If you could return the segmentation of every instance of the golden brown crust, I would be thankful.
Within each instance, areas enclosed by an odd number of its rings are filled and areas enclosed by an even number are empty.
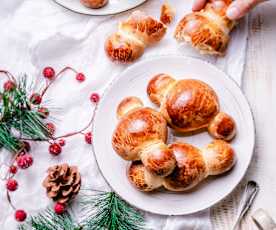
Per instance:
[[[148,192],[152,191],[162,186],[162,179],[147,172],[145,166],[139,161],[135,161],[134,163],[133,161],[128,169],[127,174],[128,178],[132,185],[136,187],[137,189],[141,191]]]
[[[153,142],[149,143],[145,146],[144,147],[141,152],[141,160],[144,165],[149,172],[155,175],[163,177],[168,175],[174,170],[176,163],[174,155],[171,149],[169,149],[167,145],[162,142],[158,141],[159,142]]]
[[[150,108],[140,108],[142,109],[135,110],[128,113],[120,120],[114,132],[112,139],[112,144],[114,149],[123,159],[128,160],[139,160],[140,158],[139,153],[144,144],[147,142],[158,140],[166,142],[167,138],[167,125],[166,121],[161,114],[154,110]]]
[[[104,7],[108,2],[108,0],[80,0],[83,5],[89,8],[97,9],[98,8]]]
[[[166,2],[162,4],[161,8],[160,21],[166,25],[172,24],[171,23],[174,19],[175,15],[175,11],[172,7],[168,2]]]
[[[236,125],[234,119],[229,115],[225,113],[221,112],[217,114],[209,125],[208,130],[209,134],[213,136],[214,138],[218,139],[222,139],[228,141],[230,141],[235,137],[236,133]]]
[[[144,52],[144,48],[145,48],[144,44],[140,41],[136,39],[131,37],[125,36],[119,33],[115,33],[108,38],[105,43],[105,49],[106,53],[110,59],[114,61],[118,61],[122,63],[128,63],[133,61],[139,58]]]
[[[163,185],[166,189],[173,191],[185,191],[190,189],[197,185],[197,184],[207,176],[206,166],[200,150],[194,146],[184,143],[175,143],[170,145],[170,149],[172,149],[176,159],[177,165],[173,172],[169,176],[165,178]]]
[[[127,20],[120,23],[119,26],[118,32],[117,32],[109,37],[108,38],[105,43],[105,50],[107,55],[110,59],[114,61],[118,61],[122,63],[127,63],[132,62],[140,57],[144,52],[145,47],[156,43],[160,41],[164,36],[166,32],[166,26],[161,22],[139,11],[134,11],[131,15]]]
[[[180,21],[176,28],[175,32],[175,36],[176,40],[180,42],[184,41],[190,43],[193,47],[197,48],[200,52],[205,53],[219,55],[223,55],[227,47],[229,40],[229,33],[234,28],[235,22],[228,19],[225,14],[227,7],[231,1],[227,0],[223,1],[211,1],[207,3],[204,9],[199,12],[194,12],[187,15]]]
[[[117,116],[119,119],[125,115],[129,112],[135,109],[137,109],[143,107],[143,102],[137,97],[133,97],[133,96],[131,97],[127,97],[123,99],[120,103],[117,108]]]
[[[166,94],[169,88],[175,81],[172,77],[167,74],[161,73],[162,74],[158,74],[152,78],[148,84],[147,89],[147,93],[151,101],[157,105],[160,106],[161,102]]]
[[[190,132],[198,130],[207,127],[211,121],[219,111],[219,104],[217,96],[214,90],[210,86],[203,82],[198,80],[190,79],[186,79],[184,80],[180,80],[175,83],[166,96],[166,100],[163,101],[161,105],[161,112],[168,122],[171,127],[180,132]]]
[[[121,23],[119,29],[122,31],[124,31],[129,34],[134,36],[141,41],[147,46],[147,45],[151,45],[158,42],[163,38],[165,34],[167,29],[165,25],[161,22],[147,15],[140,11],[136,11],[131,14],[131,15],[127,20]]]
[[[208,168],[208,174],[211,175],[218,175],[223,173],[231,169],[234,165],[236,161],[235,153],[231,145],[226,142],[222,140],[214,140],[213,142],[209,144],[206,148],[202,150],[202,152]]]

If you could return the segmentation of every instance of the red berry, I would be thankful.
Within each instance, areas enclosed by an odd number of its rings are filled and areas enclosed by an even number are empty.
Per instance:
[[[17,221],[22,222],[26,219],[27,215],[25,211],[23,210],[16,210],[15,214],[15,218]]]
[[[13,81],[9,80],[5,82],[4,85],[4,91],[11,91],[15,89],[16,85]]]
[[[43,119],[45,119],[49,116],[49,112],[48,108],[44,107],[40,107],[38,110],[38,112],[39,116]]]
[[[16,174],[17,172],[17,167],[13,165],[11,167],[10,165],[9,172],[12,174]]]
[[[54,209],[55,213],[59,215],[63,214],[66,210],[66,206],[65,205],[60,203],[56,203],[54,207]]]
[[[52,143],[51,145],[50,143],[49,150],[50,154],[57,156],[58,155],[62,152],[62,147],[57,143]]]
[[[90,97],[90,100],[94,103],[98,103],[100,99],[100,97],[98,93],[92,93]]]
[[[92,142],[92,134],[93,133],[89,132],[85,134],[85,141],[89,144],[93,143]]]
[[[56,128],[54,124],[50,122],[46,124],[46,126],[48,130],[51,135],[55,135],[54,134],[56,130]]]
[[[37,105],[41,104],[42,100],[42,99],[41,95],[37,93],[33,93],[30,98],[31,103],[35,105]]]
[[[43,76],[48,79],[52,80],[55,76],[55,70],[51,67],[47,66],[49,67],[45,67],[43,70]]]
[[[22,169],[26,169],[30,167],[33,163],[33,157],[29,154],[23,154],[25,155],[18,156],[17,161],[16,159],[18,167]]]
[[[23,149],[25,152],[29,152],[31,149],[30,143],[26,141],[23,141],[23,145],[24,145]]]
[[[58,142],[59,145],[61,146],[65,146],[66,142],[64,139],[60,139]]]
[[[85,81],[86,78],[84,74],[82,73],[77,73],[76,78],[77,81],[81,82]]]
[[[6,184],[6,188],[10,191],[14,191],[17,190],[18,186],[18,184],[16,180],[14,179],[8,179]]]

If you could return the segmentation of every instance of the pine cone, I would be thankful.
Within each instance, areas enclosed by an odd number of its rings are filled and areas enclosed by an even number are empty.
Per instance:
[[[81,185],[81,176],[76,166],[70,166],[67,164],[60,164],[62,165],[57,165],[49,168],[47,171],[48,175],[44,180],[42,185],[46,188],[48,197],[53,199],[54,201],[60,203],[65,204],[67,203],[77,195],[80,189]]]

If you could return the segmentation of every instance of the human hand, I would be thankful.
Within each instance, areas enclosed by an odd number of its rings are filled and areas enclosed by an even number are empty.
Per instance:
[[[264,1],[265,0],[234,0],[229,6],[226,12],[227,17],[230,19],[235,20],[243,17],[244,16],[252,9],[258,4]],[[193,11],[198,11],[202,9],[204,7],[208,0],[195,0],[193,6]]]

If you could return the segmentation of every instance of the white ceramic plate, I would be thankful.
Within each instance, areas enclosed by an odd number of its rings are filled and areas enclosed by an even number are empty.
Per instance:
[[[180,215],[194,213],[205,209],[213,205],[228,195],[242,179],[250,163],[253,152],[255,137],[253,117],[248,102],[239,87],[227,75],[210,64],[197,59],[178,56],[164,56],[143,61],[133,65],[119,75],[106,91],[103,96],[96,110],[93,129],[94,137],[93,147],[97,162],[102,173],[106,180],[118,195],[137,208],[153,213],[165,215]],[[150,193],[146,193],[140,192],[130,185],[126,175],[126,170],[128,163],[122,159],[113,151],[111,143],[111,137],[117,123],[116,114],[116,107],[122,99],[128,96],[137,96],[141,98],[147,106],[153,106],[147,97],[146,90],[147,84],[154,74],[167,73],[173,75],[176,79],[189,78],[199,79],[211,85],[215,90],[219,97],[222,110],[233,116],[237,124],[238,129],[238,133],[232,144],[236,152],[238,160],[236,166],[228,173],[222,176],[216,177],[209,177],[192,191],[184,193],[176,193],[161,191]],[[210,137],[207,132],[188,137],[170,137],[169,142],[180,140],[202,147],[211,141]]]
[[[64,7],[72,11],[83,14],[92,15],[110,15],[120,13],[134,8],[140,5],[146,1],[148,0],[109,0],[109,3],[104,7],[97,9],[91,9],[84,6],[80,3],[80,0],[54,0],[55,2]]]

